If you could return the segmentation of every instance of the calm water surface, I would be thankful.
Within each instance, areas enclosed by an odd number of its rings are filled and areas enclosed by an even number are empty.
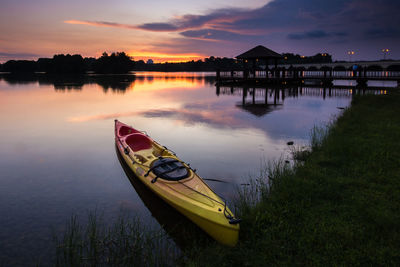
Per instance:
[[[336,107],[347,107],[351,100],[352,90],[324,90],[320,88],[288,88],[277,92],[271,89],[266,92],[269,105],[265,105],[266,89],[257,89],[253,97],[252,89],[222,87],[217,89],[214,84],[214,78],[205,73],[138,73],[136,77],[131,75],[115,76],[53,77],[35,76],[22,78],[3,75],[0,79],[0,264],[24,264],[37,261],[40,257],[45,258],[54,246],[51,232],[60,233],[73,213],[80,218],[86,218],[87,212],[96,209],[102,212],[106,218],[116,218],[122,209],[138,216],[147,224],[157,226],[157,222],[143,203],[127,178],[116,156],[114,140],[114,119],[118,119],[148,133],[151,137],[175,151],[180,158],[190,163],[205,178],[221,179],[238,185],[260,168],[261,162],[276,159],[288,152],[286,141],[293,141],[297,144],[307,144],[311,127],[328,121],[341,111]],[[231,199],[235,188],[222,183],[208,182],[224,198]]]

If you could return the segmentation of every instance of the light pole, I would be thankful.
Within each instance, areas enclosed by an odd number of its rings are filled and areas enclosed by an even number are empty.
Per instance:
[[[391,51],[389,49],[385,48],[386,49],[382,49],[382,50],[384,57],[384,61],[386,59],[386,55]]]
[[[352,61],[351,58],[352,60],[352,55],[356,54],[355,53],[354,51],[348,51],[347,54],[349,55],[349,59],[350,63]]]

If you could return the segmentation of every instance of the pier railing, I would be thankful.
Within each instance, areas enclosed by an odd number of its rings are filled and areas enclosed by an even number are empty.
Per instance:
[[[400,81],[400,71],[368,71],[364,70],[358,71],[340,71],[328,70],[324,71],[298,70],[293,71],[289,70],[258,70],[256,71],[225,71],[217,72],[217,78],[224,79],[303,79],[301,78],[310,79],[354,79],[358,78],[371,79],[394,80]]]

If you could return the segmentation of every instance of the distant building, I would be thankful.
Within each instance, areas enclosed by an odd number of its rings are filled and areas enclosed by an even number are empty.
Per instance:
[[[148,59],[146,63],[147,64],[154,64],[154,61],[152,59]]]

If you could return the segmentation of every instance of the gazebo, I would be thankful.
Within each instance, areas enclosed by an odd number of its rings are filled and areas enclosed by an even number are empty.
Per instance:
[[[278,59],[282,58],[282,56],[276,52],[269,49],[261,45],[259,45],[235,57],[238,58],[236,59],[243,60],[244,72],[246,68],[246,63],[250,61],[252,63],[251,65],[251,69],[250,69],[253,73],[253,75],[255,71],[257,66],[257,62],[261,60],[265,61],[266,68],[268,65],[269,60],[273,60],[275,66],[275,70],[277,67]]]

